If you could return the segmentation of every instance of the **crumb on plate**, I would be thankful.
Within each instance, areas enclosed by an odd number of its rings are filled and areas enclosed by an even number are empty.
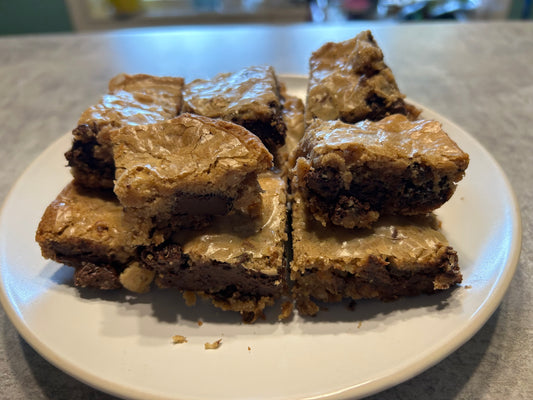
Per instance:
[[[204,344],[204,347],[206,350],[211,349],[217,349],[220,347],[222,340],[223,339],[218,339],[218,340],[212,343],[207,342],[207,343]]]
[[[179,335],[176,335],[172,336],[172,342],[175,344],[187,343],[187,340],[185,336]]]

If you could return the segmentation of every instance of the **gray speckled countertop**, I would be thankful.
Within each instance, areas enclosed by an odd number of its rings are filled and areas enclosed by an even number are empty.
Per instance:
[[[10,37],[0,38],[0,194],[2,202],[14,183],[31,161],[53,141],[70,130],[82,111],[102,94],[110,77],[119,72],[185,76],[189,79],[203,77],[253,64],[271,64],[281,73],[306,74],[309,53],[327,40],[342,40],[353,36],[362,29],[371,28],[381,46],[403,92],[413,99],[447,117],[477,138],[499,162],[514,188],[521,207],[523,230],[523,246],[516,274],[501,305],[478,333],[450,356],[413,379],[373,396],[372,399],[533,399],[533,393],[533,275],[533,210],[533,23],[461,23],[396,25],[380,24],[316,25],[156,29],[149,31],[124,31],[119,33]],[[113,398],[79,382],[50,364],[26,343],[0,308],[0,399],[62,399],[77,400]]]

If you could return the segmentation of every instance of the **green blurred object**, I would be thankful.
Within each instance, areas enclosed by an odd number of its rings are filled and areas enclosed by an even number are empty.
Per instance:
[[[511,5],[511,8],[509,18],[512,19],[533,19],[533,13],[532,0],[514,0]]]
[[[48,0],[44,1],[40,0],[0,0],[0,35],[11,34],[37,33],[58,32],[72,31],[72,27],[67,9],[64,0]]]

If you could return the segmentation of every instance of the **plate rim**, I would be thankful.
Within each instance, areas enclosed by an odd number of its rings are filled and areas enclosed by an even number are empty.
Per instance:
[[[390,388],[408,380],[430,368],[454,352],[474,336],[483,326],[500,305],[509,287],[518,266],[523,238],[520,206],[515,192],[504,170],[491,153],[470,133],[439,113],[416,102],[409,97],[408,101],[430,112],[438,121],[446,121],[446,124],[465,134],[499,172],[511,202],[508,206],[512,213],[512,238],[505,264],[500,270],[498,284],[492,287],[490,295],[485,298],[465,329],[454,335],[428,357],[423,357],[419,360],[411,363],[402,371],[368,382],[359,383],[333,392],[320,394],[316,396],[306,396],[305,399],[344,399],[353,396],[368,396]],[[70,376],[94,388],[116,396],[141,399],[146,395],[128,387],[85,371],[81,367],[62,358],[51,348],[43,342],[38,337],[24,322],[24,318],[18,313],[17,306],[10,301],[4,282],[3,265],[0,264],[0,303],[11,322],[24,339],[44,358]],[[4,230],[6,208],[14,201],[14,197],[28,171],[52,153],[54,148],[66,140],[68,133],[58,138],[48,146],[34,159],[26,167],[9,190],[0,209],[0,232]],[[308,80],[305,76],[294,74],[279,74],[280,80]],[[151,393],[152,398],[166,399],[169,397],[160,397]]]
[[[486,323],[496,310],[500,306],[516,272],[521,252],[523,236],[521,211],[517,196],[504,170],[492,154],[475,137],[455,123],[438,112],[428,108],[407,96],[408,101],[415,106],[431,113],[437,121],[446,121],[446,125],[466,134],[468,139],[472,141],[498,171],[511,200],[509,207],[512,211],[513,228],[511,246],[508,250],[509,255],[501,271],[505,271],[502,282],[502,273],[499,274],[498,284],[485,299],[471,319],[471,323],[467,325],[467,329],[461,330],[461,335],[456,335],[446,344],[449,346],[442,346],[432,354],[432,361],[424,365],[418,365],[414,364],[405,369],[405,374],[404,378],[385,387],[376,388],[363,396],[375,394],[409,380],[420,374],[439,363],[469,341]],[[368,384],[371,389],[372,384]]]

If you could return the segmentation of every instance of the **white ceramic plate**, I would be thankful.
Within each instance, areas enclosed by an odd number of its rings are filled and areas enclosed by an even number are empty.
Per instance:
[[[453,198],[437,212],[443,221],[443,230],[458,253],[464,278],[463,284],[449,293],[412,298],[384,304],[376,301],[360,301],[352,312],[343,304],[331,306],[315,318],[294,317],[286,323],[277,323],[277,309],[269,311],[266,320],[252,325],[241,324],[239,315],[220,311],[204,303],[188,308],[177,293],[167,290],[137,297],[123,292],[103,293],[88,290],[79,291],[71,286],[72,269],[43,259],[33,236],[44,209],[70,178],[63,156],[70,143],[70,136],[66,135],[52,145],[32,163],[13,188],[3,207],[0,223],[0,300],[11,320],[24,338],[49,361],[81,381],[117,396],[141,399],[338,399],[366,396],[404,381],[438,362],[468,340],[486,321],[499,304],[512,278],[519,256],[521,233],[519,210],[512,190],[503,172],[486,150],[468,133],[430,110],[424,110],[424,117],[439,119],[448,132],[471,157],[471,163]],[[290,91],[299,96],[305,96],[305,78],[284,77]],[[204,343],[220,339],[222,344],[218,350],[204,350]],[[189,343],[173,345],[170,338],[177,334],[186,336]]]

